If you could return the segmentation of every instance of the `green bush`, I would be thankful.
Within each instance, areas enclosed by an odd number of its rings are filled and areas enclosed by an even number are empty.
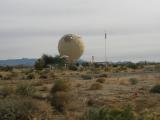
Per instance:
[[[19,95],[26,96],[30,96],[34,95],[35,91],[35,88],[33,87],[34,86],[28,83],[20,83],[22,84],[18,84],[16,87],[16,93]]]
[[[0,120],[31,120],[35,119],[37,120],[37,119],[37,115],[38,117],[38,118],[42,118],[40,119],[38,119],[38,120],[42,120],[43,119],[48,120],[47,117],[48,117],[47,114],[48,110],[45,108],[40,108],[40,106],[43,105],[34,100],[29,98],[9,98],[5,99],[0,99]],[[42,112],[43,114],[45,116],[42,116]]]
[[[150,91],[152,93],[160,93],[160,85],[156,85],[152,87]]]

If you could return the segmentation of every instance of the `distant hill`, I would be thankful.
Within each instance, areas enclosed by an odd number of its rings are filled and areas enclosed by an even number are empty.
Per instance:
[[[0,66],[11,66],[20,65],[29,66],[33,66],[35,62],[37,59],[32,59],[25,58],[21,59],[14,59],[4,60],[0,60]]]

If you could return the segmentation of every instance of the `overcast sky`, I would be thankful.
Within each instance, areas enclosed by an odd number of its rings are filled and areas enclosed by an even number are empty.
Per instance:
[[[84,54],[81,59],[90,60],[92,55],[94,55],[97,61],[104,61],[104,31],[106,30],[108,34],[107,49],[107,53],[109,61],[124,61],[128,60],[137,61],[145,60],[154,61],[160,61],[160,0],[0,0],[0,59],[27,58],[35,58],[39,57],[44,53],[53,55],[58,54],[57,47],[58,41],[64,34],[71,33],[75,33],[81,35],[84,40],[86,48]]]

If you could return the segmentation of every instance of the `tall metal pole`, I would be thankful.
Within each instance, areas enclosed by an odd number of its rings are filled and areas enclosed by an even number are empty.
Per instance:
[[[107,70],[107,44],[106,46],[107,40],[107,34],[105,30],[105,70]]]

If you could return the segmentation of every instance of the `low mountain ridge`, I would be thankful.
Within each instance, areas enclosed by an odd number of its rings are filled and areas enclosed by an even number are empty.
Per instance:
[[[20,59],[12,59],[4,60],[0,60],[0,66],[12,66],[19,65],[32,66],[36,63],[34,62],[38,59],[33,59],[24,58]]]

